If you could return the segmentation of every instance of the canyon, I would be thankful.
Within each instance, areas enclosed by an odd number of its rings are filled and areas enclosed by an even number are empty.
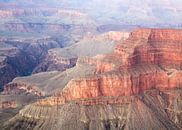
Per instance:
[[[113,129],[150,129],[181,129],[182,125],[181,118],[181,105],[182,97],[181,93],[182,79],[181,65],[182,61],[181,56],[182,46],[182,42],[181,38],[182,34],[182,30],[168,29],[137,29],[130,33],[129,38],[117,44],[113,52],[109,54],[104,54],[93,57],[84,57],[77,60],[76,66],[62,73],[68,73],[74,77],[66,81],[68,82],[62,86],[56,83],[51,85],[56,85],[57,89],[52,96],[46,97],[26,106],[16,115],[3,126],[3,128],[10,129],[10,128],[17,129],[65,129],[76,129],[83,130],[88,129],[92,130],[93,129],[97,130],[102,129],[108,130]],[[84,71],[77,71],[75,76],[72,70],[81,67],[79,68]],[[77,76],[79,72],[83,72],[83,75]],[[8,84],[5,90],[9,91]],[[47,74],[51,72],[43,72]],[[56,76],[61,82],[62,80]],[[53,80],[54,78],[48,78]]]
[[[0,55],[0,91],[2,91],[4,85],[12,81],[15,77],[22,76],[27,76],[32,74],[32,72],[36,72],[36,66],[38,69],[38,66],[46,56],[49,50],[53,48],[61,48],[69,46],[77,42],[84,37],[85,33],[89,32],[91,33],[95,32],[96,28],[93,21],[85,14],[75,10],[71,10],[42,8],[38,9],[32,8],[18,8],[20,9],[14,8],[10,9],[6,7],[6,9],[0,9],[0,16],[2,20],[0,22],[0,40],[1,44]],[[73,66],[67,66],[72,68]],[[6,6],[11,6],[10,4]],[[75,19],[79,18],[79,20]],[[75,59],[73,62],[75,63]]]
[[[18,76],[23,76],[30,75],[34,68],[44,56],[47,52],[49,49],[62,46],[57,42],[52,39],[48,38],[44,38],[24,39],[18,38],[12,39],[6,38],[2,38],[1,41],[0,58],[1,56],[0,65],[0,73],[1,71],[0,80],[0,87],[2,90],[3,85],[7,84],[9,82],[13,79]]]
[[[93,0],[89,1],[79,0],[32,0],[28,1],[14,0],[0,0],[0,129],[5,130],[95,130],[145,130],[149,129],[160,130],[182,130],[182,34],[181,13],[182,2],[179,0],[111,0]]]
[[[110,57],[109,55],[105,57],[104,56],[104,60],[108,58],[112,61],[111,57],[115,57],[120,58],[121,63],[119,65],[118,63],[111,65],[108,70],[101,72],[100,71],[97,73],[104,73],[102,74],[95,75],[84,79],[72,79],[69,83],[60,94],[61,95],[60,100],[68,101],[80,99],[95,98],[102,96],[110,97],[117,96],[115,97],[124,96],[128,96],[138,94],[146,90],[154,88],[161,90],[166,89],[170,89],[177,88],[181,87],[181,65],[182,61],[181,56],[182,47],[181,42],[181,30],[168,30],[146,29],[140,29],[142,30],[137,30],[131,33],[130,37],[122,44],[128,46],[132,43],[133,49],[130,47],[128,51],[127,48],[123,48],[119,44],[114,52]],[[88,64],[98,64],[98,62],[92,62],[84,61]],[[173,55],[177,59],[170,60],[170,59]],[[98,70],[96,67],[97,71],[100,70],[100,65]],[[124,58],[123,56],[129,56]],[[174,45],[171,47],[169,46]],[[137,51],[134,50],[137,49]]]

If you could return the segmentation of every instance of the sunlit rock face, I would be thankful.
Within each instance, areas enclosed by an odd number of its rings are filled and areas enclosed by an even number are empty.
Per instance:
[[[180,30],[171,30],[165,29],[161,30],[153,29],[139,29],[141,30],[137,30],[132,33],[131,34],[129,39],[125,41],[127,45],[117,45],[119,46],[115,49],[116,54],[122,55],[125,60],[125,66],[134,66],[137,64],[149,63],[156,64],[163,66],[165,67],[163,68],[171,68],[180,69],[181,67],[181,61],[182,59],[181,54],[182,46],[181,42],[182,38],[181,39],[182,31]]]
[[[150,29],[137,29],[132,32],[127,40],[118,44],[113,53],[91,58],[79,59],[77,65],[86,64],[95,66],[95,73],[85,77],[72,79],[60,92],[58,92],[53,96],[43,99],[27,106],[19,112],[19,114],[9,121],[5,127],[10,128],[19,128],[23,129],[27,128],[36,129],[53,129],[70,130],[68,129],[83,130],[87,129],[92,130],[102,130],[137,129],[169,129],[180,130],[182,127],[182,116],[181,112],[182,104],[181,105],[182,97],[182,73],[181,68],[182,58],[181,54],[182,44],[182,30]]]

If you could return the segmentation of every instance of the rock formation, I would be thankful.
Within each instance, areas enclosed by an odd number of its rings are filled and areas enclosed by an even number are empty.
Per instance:
[[[137,29],[131,33],[128,39],[118,45],[113,53],[92,58],[85,58],[78,60],[77,65],[85,64],[95,66],[94,74],[88,75],[84,77],[78,77],[73,79],[60,91],[51,97],[45,98],[27,106],[22,110],[4,126],[5,128],[24,129],[28,128],[33,129],[64,129],[62,130],[74,129],[85,130],[83,129],[96,130],[103,129],[107,130],[128,129],[171,129],[178,130],[182,128],[182,124],[181,120],[182,116],[181,112],[182,104],[181,105],[182,98],[181,91],[182,81],[181,77],[182,77],[181,65],[182,61],[181,57],[182,43],[182,30],[154,29]],[[104,64],[109,69],[104,69]]]
[[[82,57],[89,56],[87,57],[95,56],[99,54],[107,54],[112,52],[114,48],[116,43],[124,40],[128,37],[129,33],[127,32],[109,32],[107,33],[106,33],[98,35],[87,34],[84,38],[75,44],[74,44],[71,46],[64,48],[58,48],[49,50],[47,55],[45,59],[34,69],[34,73],[49,71],[54,71],[56,70],[63,71],[76,65],[76,64],[78,57]]]
[[[13,101],[4,101],[6,102],[2,102],[0,105],[0,109],[5,109],[12,108],[16,108],[17,107],[15,102]]]
[[[22,83],[17,84],[19,83],[15,83],[13,84],[7,84],[4,89],[2,93],[2,94],[6,95],[13,94],[18,94],[25,93],[30,94],[28,93],[38,96],[43,96],[43,92],[42,94],[41,91],[37,88],[33,86],[25,86],[27,85]]]

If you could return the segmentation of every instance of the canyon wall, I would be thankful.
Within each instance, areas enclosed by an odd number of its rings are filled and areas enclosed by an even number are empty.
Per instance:
[[[76,67],[80,67],[80,71],[82,69],[82,65],[87,65],[96,66],[92,74],[86,75],[83,77],[76,77],[70,80],[64,88],[53,95],[26,106],[13,118],[3,127],[8,128],[18,128],[23,129],[27,128],[36,129],[62,129],[67,130],[71,129],[80,130],[98,130],[102,129],[106,130],[115,129],[170,129],[179,130],[182,128],[181,115],[181,104],[182,98],[181,94],[182,84],[182,72],[180,67],[181,61],[181,56],[179,52],[181,49],[181,35],[182,30],[148,29],[138,29],[131,33],[129,38],[123,42],[119,43],[113,53],[105,55],[101,55],[91,58],[78,59]],[[162,57],[155,60],[152,58],[148,58],[152,53],[157,54],[159,51],[162,55]],[[175,35],[177,35],[175,39],[169,36],[173,31]],[[178,47],[179,48],[175,50],[173,46]],[[174,56],[170,58],[169,56]]]
[[[122,61],[125,63],[121,65],[121,69],[123,67],[135,66],[137,64],[149,63],[156,64],[163,66],[165,68],[176,68],[180,69],[182,60],[181,58],[182,46],[181,38],[182,32],[181,30],[173,30],[163,29],[159,30],[155,29],[140,29],[131,33],[129,38],[122,44],[117,46],[115,50],[116,55],[118,55],[122,57]]]
[[[94,58],[80,59],[78,60],[78,64],[81,63],[91,64],[96,66],[98,74],[85,78],[71,80],[61,93],[54,98],[49,98],[52,100],[51,105],[61,104],[65,104],[67,102],[82,99],[92,99],[102,97],[116,97],[136,95],[142,93],[147,90],[154,89],[165,90],[177,88],[181,88],[182,84],[181,74],[182,75],[180,66],[182,61],[181,57],[181,46],[182,44],[181,39],[182,31],[174,30],[143,29],[139,29],[131,33],[129,38],[125,41],[117,46],[113,54],[108,55]],[[109,59],[113,56],[117,57],[121,62],[116,63]],[[152,53],[155,55],[162,54],[162,57],[152,57]],[[173,31],[177,38],[173,38],[174,36],[169,36]],[[127,46],[121,50],[121,47]],[[46,104],[47,101],[42,102]],[[45,99],[46,100],[50,99]]]

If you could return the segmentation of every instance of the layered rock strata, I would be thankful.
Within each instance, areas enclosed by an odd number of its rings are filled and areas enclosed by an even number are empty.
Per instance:
[[[22,129],[26,128],[37,129],[41,128],[48,129],[62,129],[67,130],[71,129],[82,130],[86,129],[93,130],[107,130],[130,129],[169,129],[180,130],[182,127],[182,110],[182,97],[181,93],[182,85],[181,57],[182,34],[182,30],[154,29],[138,29],[131,33],[128,39],[118,45],[113,53],[108,55],[92,58],[83,59],[76,64],[86,64],[95,65],[96,68],[103,67],[101,64],[106,65],[109,69],[102,71],[95,70],[94,75],[88,75],[84,77],[72,79],[64,88],[63,90],[48,98],[42,99],[34,103],[27,106],[18,113],[6,126],[6,128],[15,128],[19,127]],[[44,114],[47,113],[52,113],[53,110],[54,114]],[[112,64],[109,68],[108,66]]]
[[[182,62],[181,55],[181,44],[182,46],[181,37],[182,33],[181,30],[169,30],[147,29],[140,29],[131,33],[130,37],[122,44],[117,46],[113,55],[117,57],[121,57],[121,64],[119,70],[113,70],[117,68],[115,68],[109,67],[109,68],[107,73],[90,77],[81,79],[75,79],[69,82],[69,83],[61,93],[59,97],[61,101],[70,101],[74,100],[81,99],[97,98],[101,96],[107,97],[120,96],[128,96],[141,93],[146,90],[154,88],[161,89],[165,89],[180,88],[182,83],[181,78],[182,72],[181,74],[180,66]],[[98,67],[100,63],[96,62],[98,61],[89,59],[82,61],[88,64],[94,64]],[[157,57],[158,53],[162,55],[161,57]],[[122,46],[127,46],[123,50]],[[102,63],[108,67],[107,63]],[[169,64],[172,67],[168,68]],[[172,55],[174,58],[170,59]],[[110,58],[110,56],[107,57]]]
[[[60,105],[54,106],[43,106],[34,104],[26,106],[25,108],[20,111],[18,115],[17,115],[8,122],[4,128],[9,129],[7,128],[20,129],[27,129],[27,128],[36,130],[41,129],[57,129],[66,130],[70,129],[83,130],[87,129],[92,130],[112,130],[127,129],[131,130],[138,129],[149,129],[147,128],[156,129],[170,129],[179,130],[181,125],[181,105],[176,102],[182,100],[182,96],[171,96],[174,95],[180,95],[181,91],[182,90],[178,90],[169,92],[161,92],[157,90],[151,90],[144,93],[143,95],[130,97],[123,96],[123,100],[125,100],[125,102],[114,104],[109,104],[103,102],[96,105],[95,103],[91,105],[90,103],[82,105],[74,102],[59,106]]]
[[[27,86],[26,84],[22,83],[12,83],[14,84],[9,84],[5,85],[4,89],[2,93],[2,94],[6,95],[13,94],[19,94],[23,93],[30,94],[38,96],[44,96],[44,95],[39,89],[34,86],[29,86],[31,85]]]

